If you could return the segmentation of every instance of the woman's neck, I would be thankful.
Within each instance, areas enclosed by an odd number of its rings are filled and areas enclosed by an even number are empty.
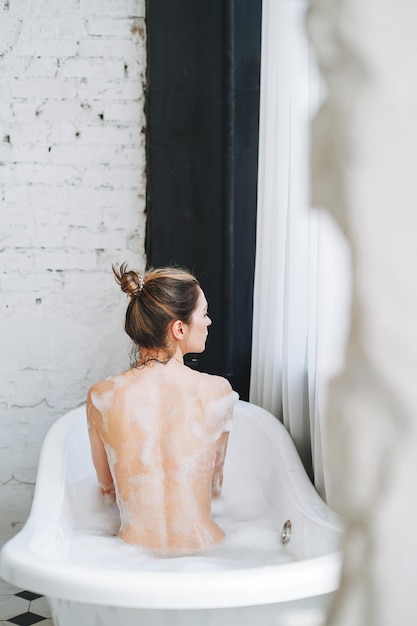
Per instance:
[[[183,359],[183,355],[177,345],[177,348],[174,353],[159,349],[156,350],[152,349],[142,349],[140,352],[139,358],[136,364],[137,367],[141,367],[145,365],[150,365],[154,363],[159,363],[166,364],[170,361],[173,360],[183,365],[184,363]]]

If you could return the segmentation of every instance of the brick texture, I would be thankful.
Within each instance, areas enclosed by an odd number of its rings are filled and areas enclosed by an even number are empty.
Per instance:
[[[122,328],[126,301],[112,278],[111,264],[127,260],[133,268],[144,267],[145,199],[145,137],[144,96],[146,69],[145,0],[0,0],[0,347],[0,541],[8,538],[20,528],[29,510],[41,443],[49,426],[64,413],[84,402],[87,388],[94,381],[129,366],[128,343]]]

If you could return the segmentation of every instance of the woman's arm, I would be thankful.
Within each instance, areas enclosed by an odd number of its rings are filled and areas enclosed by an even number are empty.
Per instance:
[[[222,488],[223,480],[223,470],[227,447],[229,432],[223,432],[217,443],[217,447],[214,467],[212,479],[212,498],[217,499],[221,497]]]
[[[113,480],[107,458],[107,455],[102,441],[96,426],[97,420],[101,418],[101,414],[91,402],[90,393],[87,402],[87,414],[88,428],[92,457],[93,462],[102,494],[110,494],[115,495],[115,489]]]

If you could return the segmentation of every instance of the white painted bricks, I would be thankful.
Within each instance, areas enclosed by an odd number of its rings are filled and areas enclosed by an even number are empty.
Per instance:
[[[111,264],[127,260],[131,266],[140,269],[144,267],[145,201],[145,138],[144,95],[146,71],[145,26],[145,1],[139,0],[0,0],[0,355],[0,543],[21,527],[29,510],[41,442],[49,426],[63,413],[85,401],[86,388],[94,381],[129,366],[128,343],[122,328],[126,300],[112,278]]]

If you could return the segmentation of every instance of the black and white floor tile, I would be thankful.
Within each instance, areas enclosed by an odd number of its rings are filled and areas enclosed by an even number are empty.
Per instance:
[[[45,597],[29,591],[17,589],[1,579],[0,580],[0,626],[10,626],[14,624],[18,626],[31,626],[35,624],[42,626],[53,626],[49,606]]]

